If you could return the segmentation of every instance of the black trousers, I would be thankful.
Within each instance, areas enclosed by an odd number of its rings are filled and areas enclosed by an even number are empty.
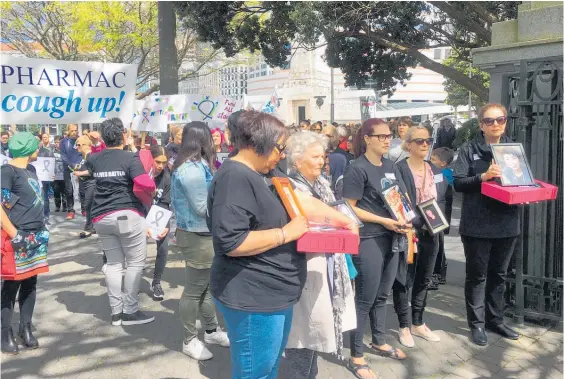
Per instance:
[[[79,183],[79,188],[83,194],[84,200],[83,204],[86,215],[86,220],[84,230],[89,232],[93,232],[94,230],[91,213],[94,194],[95,187],[95,183],[86,183],[81,180]]]
[[[16,298],[18,298],[20,313],[20,323],[23,324],[31,323],[36,299],[37,276],[34,276],[21,281],[5,280],[3,281],[1,291],[1,324],[2,328],[7,328],[11,327],[12,319]]]
[[[492,239],[461,236],[466,260],[465,297],[468,323],[471,328],[483,327],[487,324],[492,325],[498,325],[503,323],[504,305],[504,283],[505,275],[513,253],[517,237],[501,238]]]
[[[386,333],[386,302],[397,274],[399,254],[392,252],[392,235],[385,235],[377,237],[361,239],[359,255],[352,255],[353,262],[358,272],[355,282],[355,300],[357,319],[357,329],[350,332],[351,357],[363,357],[363,341],[364,327],[368,317],[370,321],[370,325],[372,333],[372,342],[377,345],[382,345],[386,343],[385,337]]]
[[[80,201],[81,213],[85,213],[86,211],[86,203],[85,205],[86,199],[86,194],[85,192],[86,190],[83,179],[78,179],[79,187],[79,197]]]
[[[66,211],[67,206],[65,188],[66,188],[64,180],[57,180],[53,182],[54,200],[56,209],[60,209],[64,211]],[[61,207],[62,204],[62,209]]]
[[[418,326],[423,325],[423,314],[425,309],[428,291],[428,287],[431,281],[438,252],[439,239],[439,235],[433,236],[425,232],[423,233],[418,233],[418,252],[416,256],[415,269],[413,276],[413,284],[411,292],[411,299],[412,321],[413,325]],[[398,317],[400,328],[404,328],[409,327],[409,311],[408,294],[409,286],[405,286],[395,280],[393,287],[393,296],[394,308]]]
[[[446,253],[444,247],[444,234],[442,231],[439,235],[439,240],[438,253],[436,261],[434,270],[434,274],[440,275],[446,279],[447,268],[448,264],[446,257]]]
[[[65,166],[63,173],[64,177],[65,189],[65,194],[67,205],[67,211],[70,212],[74,212],[74,197],[72,181],[72,174],[69,168]]]

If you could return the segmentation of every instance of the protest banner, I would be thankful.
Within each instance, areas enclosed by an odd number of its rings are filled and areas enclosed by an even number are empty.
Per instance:
[[[192,95],[167,95],[147,98],[143,104],[136,100],[136,111],[132,120],[132,130],[138,131],[159,132],[166,132],[166,124],[184,123],[195,121],[201,121],[206,122],[211,126],[223,127],[226,121],[233,112],[241,109],[242,104],[242,100],[235,100],[222,96]]]
[[[94,62],[61,61],[9,56],[2,57],[0,89],[1,97],[0,106],[3,124],[22,124],[39,123],[43,124],[88,123],[98,123],[108,118],[117,117],[128,120],[135,111],[134,104],[136,85],[137,65]]]
[[[35,167],[38,179],[42,182],[47,182],[54,181],[55,177],[55,158],[45,157],[38,157],[36,161],[30,163]]]

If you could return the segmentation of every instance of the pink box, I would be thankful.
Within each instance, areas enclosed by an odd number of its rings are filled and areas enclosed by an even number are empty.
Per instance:
[[[147,173],[152,179],[153,175],[153,169],[154,161],[151,154],[149,150],[139,150],[139,157],[144,168]],[[133,185],[133,191],[136,197],[145,205],[150,205],[152,201],[152,195],[138,188],[136,184]]]
[[[538,180],[535,180],[539,187],[516,186],[504,187],[494,182],[482,182],[481,187],[481,193],[486,196],[496,199],[507,204],[519,204],[542,201],[555,199],[558,191],[558,187]]]
[[[346,229],[337,229],[335,230],[309,231],[302,236],[297,242],[297,251],[303,253],[339,253],[358,254],[359,250],[359,236]]]

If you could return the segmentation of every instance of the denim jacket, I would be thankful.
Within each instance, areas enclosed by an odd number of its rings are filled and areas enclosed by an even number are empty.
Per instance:
[[[207,208],[207,200],[209,188],[213,178],[212,172],[205,161],[201,160],[200,162],[194,162],[188,161],[184,163],[173,172],[171,184],[171,193],[172,203],[176,217],[176,224],[179,229],[192,232],[209,232],[206,222]]]

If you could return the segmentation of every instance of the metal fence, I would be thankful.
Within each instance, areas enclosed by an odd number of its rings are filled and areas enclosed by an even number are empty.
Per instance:
[[[526,318],[549,320],[562,320],[563,290],[563,230],[563,177],[564,173],[563,136],[563,81],[562,56],[537,60],[524,60],[520,62],[520,73],[506,76],[504,83],[507,96],[508,120],[508,135],[514,140],[523,144],[532,170],[537,179],[557,185],[559,189],[557,200],[524,206],[522,212],[522,234],[514,255],[507,279],[507,301],[510,306],[510,311],[520,323]]]

